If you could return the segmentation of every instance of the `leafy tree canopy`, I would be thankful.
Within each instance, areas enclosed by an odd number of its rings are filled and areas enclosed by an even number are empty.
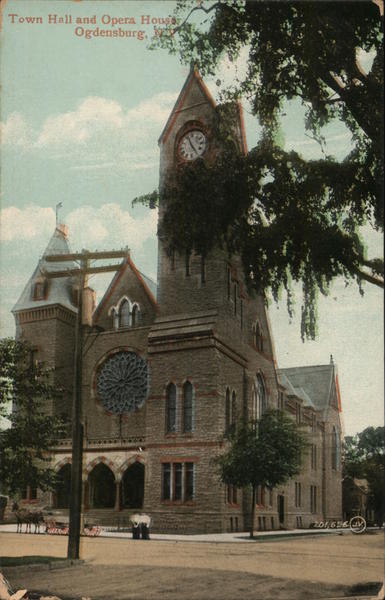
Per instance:
[[[49,468],[49,450],[60,435],[63,425],[60,420],[53,417],[48,412],[53,398],[57,393],[50,380],[51,373],[41,365],[34,364],[31,348],[24,341],[16,341],[11,338],[0,339],[0,412],[10,420],[11,426],[0,433],[0,480],[3,487],[11,494],[21,494],[27,487],[34,488],[49,489],[54,485],[56,478],[54,471]],[[10,405],[13,409],[9,415]]]
[[[353,478],[364,478],[368,481],[370,498],[372,504],[377,514],[377,518],[380,524],[382,524],[385,510],[385,427],[369,427],[353,437],[349,436],[345,438],[345,452],[344,475]]]
[[[268,410],[262,416],[260,420],[243,425],[230,436],[230,445],[226,452],[217,459],[221,478],[224,483],[244,488],[248,486],[252,487],[251,527],[250,534],[252,537],[253,529],[255,502],[255,490],[258,485],[272,488],[284,483],[289,479],[300,472],[304,452],[307,448],[308,442],[305,434],[291,418],[284,413],[276,410]]]
[[[317,292],[326,294],[331,281],[338,276],[357,281],[360,287],[363,280],[383,287],[383,260],[369,259],[357,228],[367,223],[376,229],[383,230],[383,126],[383,20],[377,2],[296,1],[272,2],[264,0],[221,0],[214,2],[178,0],[174,14],[179,26],[157,38],[155,45],[180,54],[182,61],[196,63],[203,75],[214,76],[223,57],[235,62],[242,48],[248,48],[247,72],[244,77],[235,77],[233,84],[222,92],[223,103],[240,97],[248,99],[263,131],[259,144],[244,157],[237,153],[231,135],[231,115],[227,120],[227,135],[222,156],[214,165],[205,159],[179,168],[177,185],[167,185],[162,192],[167,206],[163,229],[172,249],[192,251],[205,254],[218,244],[241,255],[249,285],[259,293],[270,288],[276,300],[282,287],[288,292],[288,305],[291,310],[291,281],[301,282],[303,288],[302,337],[314,338],[316,333],[315,310]],[[298,98],[306,108],[306,129],[323,147],[323,159],[308,160],[296,152],[285,151],[279,144],[279,123],[286,102]],[[352,150],[341,162],[326,153],[321,129],[334,119],[339,119],[352,133]],[[370,53],[374,61],[368,73],[360,64],[362,52]],[[154,207],[157,195],[152,193],[141,199]]]

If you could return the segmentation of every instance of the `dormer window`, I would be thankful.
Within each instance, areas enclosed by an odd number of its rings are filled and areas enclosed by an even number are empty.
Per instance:
[[[44,300],[46,296],[46,282],[43,280],[42,280],[35,282],[35,283],[33,287],[33,300],[35,301],[40,300]]]

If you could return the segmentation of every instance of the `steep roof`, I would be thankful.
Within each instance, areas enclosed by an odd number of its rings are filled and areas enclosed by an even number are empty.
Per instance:
[[[197,68],[192,67],[174,106],[158,141],[159,144],[164,143],[166,140],[178,113],[182,109],[186,99],[193,85],[197,85],[201,92],[202,100],[208,102],[214,108],[216,107],[216,103],[202,79]]]
[[[157,284],[150,278],[139,271],[136,267],[130,256],[126,260],[122,261],[119,270],[117,270],[104,295],[96,309],[94,315],[95,322],[97,321],[105,304],[111,296],[120,280],[127,268],[130,268],[136,276],[143,287],[149,299],[154,306],[157,306]]]
[[[58,224],[37,266],[12,310],[13,313],[21,311],[56,304],[60,304],[76,313],[78,311],[72,302],[72,277],[51,278],[44,299],[33,300],[33,292],[34,284],[40,280],[44,280],[44,272],[49,272],[63,270],[74,269],[78,266],[73,261],[53,262],[46,262],[45,257],[52,254],[69,254],[70,250],[67,237],[67,227]]]
[[[285,381],[289,381],[294,392],[298,397],[309,400],[315,409],[323,412],[328,410],[330,403],[330,399],[333,388],[335,385],[335,364],[329,364],[327,365],[322,365],[298,367],[279,369],[278,372],[279,377],[285,387],[286,387]]]

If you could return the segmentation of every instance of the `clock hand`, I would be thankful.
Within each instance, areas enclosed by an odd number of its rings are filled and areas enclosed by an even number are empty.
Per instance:
[[[192,149],[196,154],[198,154],[198,150],[195,147],[190,138],[190,136],[187,137],[189,138],[187,138]]]

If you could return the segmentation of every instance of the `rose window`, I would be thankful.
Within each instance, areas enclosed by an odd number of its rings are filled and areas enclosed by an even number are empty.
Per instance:
[[[106,361],[101,369],[97,382],[97,392],[103,406],[107,410],[115,414],[120,414],[133,412],[142,406],[148,397],[149,391],[149,371],[147,361],[133,352],[118,352]]]

